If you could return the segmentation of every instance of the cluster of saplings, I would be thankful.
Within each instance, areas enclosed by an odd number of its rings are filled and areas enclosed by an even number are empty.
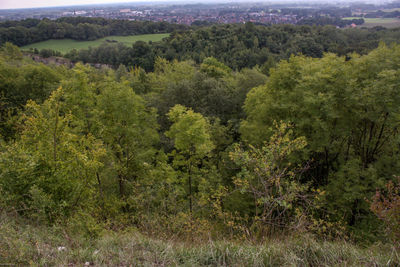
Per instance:
[[[140,68],[96,69],[80,64],[70,69],[63,66],[46,66],[22,57],[17,47],[7,44],[2,47],[0,58],[1,112],[0,174],[0,210],[7,212],[13,211],[34,222],[46,224],[76,224],[89,235],[95,235],[103,228],[119,229],[126,227],[136,227],[145,232],[154,232],[191,238],[228,237],[256,238],[289,231],[310,232],[322,237],[348,237],[358,240],[387,240],[385,233],[394,240],[399,237],[399,201],[395,175],[400,173],[399,151],[400,147],[400,45],[382,46],[363,56],[352,54],[348,57],[326,54],[321,58],[294,56],[280,62],[266,76],[257,68],[234,71],[214,58],[206,58],[200,65],[190,61],[169,61],[157,57],[153,73]]]

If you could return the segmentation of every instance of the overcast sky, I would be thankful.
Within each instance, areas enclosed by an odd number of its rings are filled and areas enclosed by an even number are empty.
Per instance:
[[[253,1],[264,2],[323,2],[323,1],[332,3],[332,0],[282,0],[249,0],[219,0],[215,1],[211,0],[0,0],[0,9],[27,8],[38,7],[65,6],[78,5],[95,4],[110,3],[133,2],[184,2],[194,2],[198,3],[207,2],[248,2]],[[335,2],[353,2],[353,1],[374,3],[391,2],[391,0],[333,0]]]
[[[0,9],[24,8],[39,7],[61,6],[78,5],[105,3],[110,3],[133,2],[151,2],[148,0],[111,0],[0,0]],[[161,0],[156,0],[159,1]]]

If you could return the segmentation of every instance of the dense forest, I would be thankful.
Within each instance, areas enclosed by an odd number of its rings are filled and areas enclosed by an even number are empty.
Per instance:
[[[359,30],[338,31],[334,28],[285,25],[270,27],[247,24],[214,26],[173,33],[170,38],[160,43],[132,45],[149,47],[137,53],[138,58],[151,52],[146,65],[127,63],[116,68],[95,68],[79,63],[71,68],[34,62],[11,43],[4,43],[0,52],[0,213],[17,216],[36,225],[61,226],[67,228],[66,239],[74,231],[87,238],[97,238],[105,229],[119,232],[133,227],[144,234],[190,241],[231,239],[261,241],[269,237],[296,234],[313,236],[319,240],[349,240],[365,246],[377,242],[399,248],[400,244],[400,165],[399,161],[400,145],[400,44],[385,45],[382,41],[398,40],[399,30]],[[0,253],[5,257],[12,254],[1,248],[9,243],[0,242]],[[399,257],[390,259],[390,267],[399,264]],[[318,262],[308,262],[316,267]]]
[[[378,47],[380,41],[389,44],[400,40],[400,28],[388,29],[380,27],[369,29],[338,29],[334,26],[325,24],[334,24],[335,18],[317,17],[301,21],[299,25],[255,25],[251,22],[244,24],[228,24],[190,27],[162,22],[111,20],[101,18],[65,17],[54,21],[48,20],[27,19],[20,21],[8,21],[0,23],[0,43],[10,42],[18,46],[29,44],[50,39],[61,39],[68,38],[76,40],[92,40],[111,35],[131,35],[157,33],[172,33],[169,37],[160,42],[149,43],[143,42],[137,42],[131,46],[127,46],[121,43],[105,43],[98,47],[92,47],[88,49],[73,50],[64,56],[75,62],[92,63],[101,63],[111,65],[117,68],[121,64],[127,66],[137,66],[149,71],[154,71],[154,62],[157,57],[178,61],[192,60],[199,64],[206,58],[213,57],[234,70],[253,67],[257,65],[263,68],[264,73],[268,74],[268,69],[283,59],[287,59],[293,54],[300,54],[312,57],[321,57],[325,53],[329,52],[341,55],[347,55],[353,52],[364,54]],[[32,51],[45,56],[59,55],[59,52],[42,49],[45,51]],[[360,18],[356,23],[363,23]]]
[[[123,36],[130,35],[173,32],[171,31],[188,28],[185,25],[173,24],[162,22],[115,20],[100,18],[72,17],[63,17],[56,20],[42,19],[44,20],[34,19],[27,19],[19,21],[10,21],[0,22],[0,43],[10,42],[18,46],[21,46],[50,39],[63,39],[68,38],[76,40],[93,40],[112,35],[119,35]]]
[[[371,29],[338,29],[334,26],[284,25],[265,26],[248,23],[244,25],[240,24],[214,25],[205,27],[194,27],[189,30],[175,31],[167,38],[160,42],[149,43],[139,42],[130,47],[117,43],[105,43],[99,47],[72,51],[65,56],[75,62],[94,63],[100,63],[112,65],[117,67],[121,64],[128,66],[139,66],[147,71],[153,71],[155,59],[161,57],[170,60],[177,60],[181,61],[192,60],[199,64],[207,57],[214,57],[234,70],[239,70],[245,68],[251,68],[257,65],[264,69],[264,73],[268,74],[268,69],[283,59],[288,59],[293,54],[301,54],[312,57],[322,57],[324,53],[330,52],[343,56],[353,52],[360,54],[365,54],[378,46],[381,41],[388,44],[400,41],[400,30],[375,28]]]

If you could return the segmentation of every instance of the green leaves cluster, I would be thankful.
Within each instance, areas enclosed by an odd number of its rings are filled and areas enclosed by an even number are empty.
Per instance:
[[[16,140],[3,147],[1,154],[1,162],[0,183],[5,193],[10,196],[9,205],[25,213],[38,213],[43,215],[42,219],[46,219],[53,222],[61,216],[70,216],[71,212],[87,205],[92,205],[94,186],[96,182],[95,175],[103,165],[102,159],[106,153],[101,141],[90,135],[82,136],[76,134],[71,126],[73,118],[71,113],[66,113],[62,106],[63,90],[59,87],[41,106],[32,101],[27,103],[21,124],[21,134]]]
[[[306,170],[306,166],[291,166],[290,157],[296,152],[301,151],[306,147],[307,143],[304,137],[294,138],[292,129],[289,124],[281,122],[280,124],[275,124],[274,134],[259,148],[250,145],[247,150],[235,144],[234,151],[230,153],[230,158],[242,169],[235,178],[234,183],[242,193],[249,193],[254,199],[254,219],[270,226],[270,229],[290,227],[292,223],[296,222],[295,217],[302,207],[306,198],[307,185],[300,183],[301,174]]]
[[[241,127],[242,136],[254,144],[259,144],[262,140],[271,135],[270,127],[275,119],[295,123],[295,134],[306,138],[308,142],[306,157],[313,160],[312,166],[306,174],[306,180],[327,191],[326,205],[329,214],[337,220],[345,220],[347,225],[358,229],[362,228],[366,232],[373,231],[373,220],[364,199],[372,195],[376,187],[382,186],[384,182],[391,179],[392,175],[398,173],[399,167],[397,160],[398,152],[398,134],[400,105],[398,76],[399,62],[397,57],[400,51],[398,46],[388,47],[383,45],[366,56],[351,55],[350,60],[328,53],[321,59],[302,57],[291,57],[289,61],[282,61],[271,73],[270,79],[266,85],[254,89],[249,93],[244,107],[247,117]]]
[[[30,219],[50,223],[64,222],[83,229],[91,236],[105,226],[116,229],[132,225],[153,233],[176,234],[193,238],[216,235],[263,236],[268,233],[288,228],[308,230],[322,225],[322,232],[343,233],[359,238],[376,238],[380,234],[377,220],[365,200],[400,172],[399,157],[400,87],[400,46],[382,46],[365,56],[353,54],[343,57],[327,53],[321,58],[293,56],[269,70],[269,78],[257,68],[234,71],[214,58],[208,58],[200,65],[190,61],[170,61],[160,58],[156,59],[155,72],[149,73],[140,68],[97,69],[77,63],[72,69],[35,63],[21,56],[17,48],[8,44],[0,52],[1,127],[0,158],[0,210],[14,210]],[[257,27],[247,25],[249,31],[256,31]]]
[[[207,155],[213,148],[213,145],[210,136],[210,127],[206,119],[202,115],[180,105],[177,105],[169,111],[168,116],[170,120],[173,124],[170,128],[170,130],[166,132],[166,136],[173,139],[175,147],[183,153],[187,155],[198,155],[199,157]]]

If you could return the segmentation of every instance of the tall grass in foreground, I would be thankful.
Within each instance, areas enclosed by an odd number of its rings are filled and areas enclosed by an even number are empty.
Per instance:
[[[377,244],[368,248],[362,248],[343,241],[338,242],[318,241],[308,236],[287,238],[280,240],[271,240],[263,244],[239,243],[228,241],[211,241],[193,244],[174,241],[162,240],[147,237],[134,230],[122,232],[105,231],[97,239],[86,239],[82,237],[71,237],[62,228],[54,227],[32,226],[10,217],[2,215],[0,219],[0,266],[7,265],[58,266],[82,266],[86,264],[98,266],[223,266],[400,266],[400,256],[390,245]]]

